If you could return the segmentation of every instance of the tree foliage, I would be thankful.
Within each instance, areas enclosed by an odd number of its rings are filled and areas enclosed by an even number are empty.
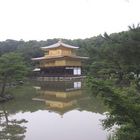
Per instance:
[[[23,59],[19,54],[13,53],[5,53],[7,54],[3,54],[0,58],[0,79],[1,89],[0,96],[4,96],[6,86],[8,85],[6,84],[9,84],[13,82],[16,82],[22,80],[27,73],[28,69],[26,66],[26,65]]]
[[[132,140],[140,140],[140,61],[139,63],[140,57],[140,26],[134,27],[129,27],[129,31],[125,32],[117,33],[109,35],[106,32],[103,37],[105,41],[101,45],[97,52],[95,57],[93,57],[91,62],[89,66],[90,70],[90,76],[88,79],[88,86],[90,86],[94,94],[102,97],[104,101],[109,107],[111,111],[107,115],[107,119],[103,120],[103,124],[105,128],[111,128],[115,125],[119,126],[118,127],[111,139],[118,140],[125,140],[123,139]]]

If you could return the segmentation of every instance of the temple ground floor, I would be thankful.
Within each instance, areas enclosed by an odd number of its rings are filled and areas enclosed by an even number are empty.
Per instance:
[[[77,76],[81,76],[82,75],[81,68],[82,67],[48,67],[46,68],[41,68],[40,71],[40,76],[56,77],[61,77],[64,76],[62,77]]]

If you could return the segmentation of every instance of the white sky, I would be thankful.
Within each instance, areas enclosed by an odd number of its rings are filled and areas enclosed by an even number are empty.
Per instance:
[[[28,40],[45,40],[51,38],[65,38],[69,39],[84,38],[92,37],[101,34],[105,32],[110,33],[122,31],[128,29],[128,25],[132,25],[133,24],[137,25],[140,21],[140,0],[0,0],[0,40],[10,39],[21,40],[19,39]]]

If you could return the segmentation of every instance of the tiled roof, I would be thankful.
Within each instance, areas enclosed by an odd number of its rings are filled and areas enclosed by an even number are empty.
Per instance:
[[[62,46],[67,48],[78,49],[79,47],[74,46],[66,44],[61,41],[56,42],[58,43],[48,46],[44,47],[41,47],[42,50],[46,50],[52,48],[56,48]]]
[[[32,60],[42,60],[46,58],[44,57],[39,57],[35,58],[30,59]]]
[[[38,60],[49,59],[53,59],[62,58],[66,58],[66,57],[70,58],[83,59],[88,59],[88,57],[84,57],[76,56],[47,56],[49,57],[44,57],[32,58],[32,60]]]

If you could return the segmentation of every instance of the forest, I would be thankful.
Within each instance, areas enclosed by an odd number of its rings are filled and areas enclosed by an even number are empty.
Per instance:
[[[125,31],[117,33],[113,33],[109,35],[105,32],[104,35],[98,35],[98,36],[85,39],[77,39],[73,40],[67,39],[62,39],[63,42],[68,44],[77,46],[79,47],[78,54],[82,56],[86,56],[90,58],[85,62],[83,66],[84,72],[87,76],[87,86],[89,86],[93,94],[97,96],[101,96],[104,102],[109,108],[109,113],[107,113],[107,119],[103,120],[102,122],[105,128],[108,129],[112,128],[114,125],[118,126],[113,136],[110,136],[110,139],[115,140],[140,140],[140,27],[138,24],[137,26],[133,25],[128,27],[128,31]],[[43,56],[43,53],[40,48],[41,47],[47,46],[57,42],[59,39],[55,39],[50,39],[39,41],[34,40],[26,41],[22,40],[18,41],[10,39],[0,42],[0,58],[8,58],[8,54],[14,53],[16,54],[20,54],[28,68],[30,68],[29,72],[34,69],[35,65],[30,58]],[[3,75],[2,70],[5,67],[0,63],[0,82],[2,83],[2,79],[5,79],[1,75]],[[20,61],[16,61],[16,63],[20,63]],[[9,57],[10,60],[14,57]],[[17,66],[14,67],[17,68]]]

